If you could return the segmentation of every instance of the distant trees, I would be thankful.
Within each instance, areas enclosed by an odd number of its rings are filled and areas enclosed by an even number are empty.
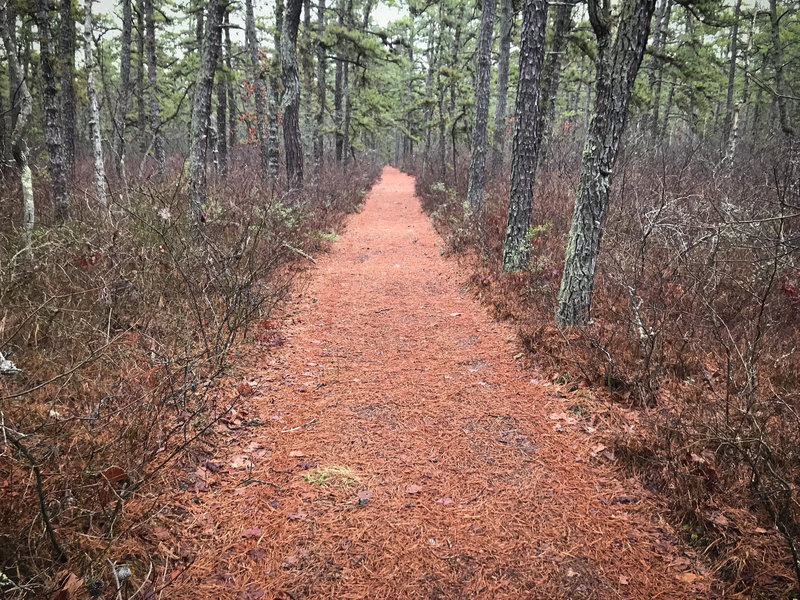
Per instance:
[[[200,67],[196,78],[191,127],[192,136],[189,160],[189,204],[191,212],[198,221],[202,222],[206,220],[205,210],[207,189],[206,182],[206,162],[208,146],[209,121],[211,113],[211,103],[215,70],[220,55],[221,39],[221,27],[224,13],[227,9],[226,0],[209,0],[205,24],[205,28],[201,52]]]
[[[92,155],[96,201],[103,207],[107,206],[104,158],[101,133],[100,118],[94,74],[94,64],[92,34],[92,0],[86,0],[85,5],[84,35],[85,67],[87,82],[88,118],[89,136],[92,148]],[[150,19],[152,22],[152,0],[148,0],[150,4]]]
[[[474,124],[473,129],[467,198],[471,210],[476,211],[481,208],[485,178],[486,144],[488,121],[491,71],[492,32],[494,23],[496,0],[483,1],[482,13],[476,55],[475,96]]]
[[[258,53],[258,42],[256,34],[255,20],[252,0],[246,0],[245,34],[247,50],[250,60],[256,120],[256,132],[259,146],[260,160],[260,173],[262,180],[267,180],[270,176],[269,157],[270,153],[267,132],[267,120],[265,112],[265,96],[264,83],[260,59]]]

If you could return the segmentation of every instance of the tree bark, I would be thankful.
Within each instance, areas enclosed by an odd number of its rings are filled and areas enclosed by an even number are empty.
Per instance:
[[[126,146],[125,135],[127,114],[130,106],[130,95],[131,44],[132,30],[132,13],[131,0],[122,0],[123,12],[122,34],[120,54],[120,73],[119,92],[116,105],[115,118],[114,154],[116,171],[118,176],[125,178],[125,158]]]
[[[539,113],[540,109],[540,83],[544,50],[547,5],[545,0],[525,0],[523,4],[523,18],[519,67],[519,78],[515,111],[515,130],[513,145],[508,217],[503,258],[503,269],[509,272],[527,269],[530,259],[530,248],[529,231],[532,223],[534,182],[541,138]]]
[[[302,0],[288,0],[286,7],[286,13],[281,40],[280,52],[284,88],[283,111],[284,146],[285,150],[287,179],[290,189],[302,187],[303,181],[303,152],[299,120],[300,98],[300,89],[296,47],[299,24],[302,7]]]
[[[589,0],[589,18],[597,39],[595,90],[593,112],[585,141],[580,179],[568,241],[556,316],[557,325],[585,325],[591,320],[591,299],[602,230],[608,206],[612,172],[626,120],[629,102],[647,41],[655,0],[624,0],[620,9],[619,23],[613,45],[608,10],[600,11],[596,0]]]
[[[343,139],[343,165],[346,166],[349,162],[351,143],[351,134],[350,130],[351,124],[352,104],[349,73],[350,75],[351,65],[345,63],[344,67],[343,82],[344,104]]]
[[[32,241],[35,218],[32,175],[27,156],[27,147],[25,139],[25,134],[32,109],[32,98],[29,92],[23,72],[18,60],[16,44],[10,30],[10,19],[6,9],[6,2],[1,2],[0,7],[0,37],[4,45],[10,74],[12,73],[17,84],[14,97],[19,107],[17,113],[10,140],[11,151],[19,171],[23,200],[23,219],[21,237],[21,251],[20,255],[24,261],[29,263],[33,260]]]
[[[211,102],[216,65],[220,54],[221,38],[221,26],[223,15],[227,7],[223,0],[209,0],[199,71],[196,79],[191,128],[192,133],[189,163],[189,192],[190,210],[197,221],[205,223],[206,187],[206,167],[208,126],[211,109]]]
[[[88,117],[89,135],[92,151],[96,201],[104,209],[107,205],[105,182],[105,173],[97,95],[94,73],[93,41],[92,36],[92,0],[86,0],[85,5],[84,36],[85,69],[87,81]]]
[[[315,177],[319,181],[324,162],[324,143],[322,132],[326,103],[326,54],[323,39],[325,31],[325,0],[318,0],[317,15],[317,31],[319,39],[317,43],[317,111],[315,120],[314,145]]]
[[[503,167],[507,122],[506,115],[511,37],[514,17],[513,0],[501,0],[500,27],[499,54],[496,89],[494,133],[493,138],[493,160],[492,167],[496,172]]]
[[[270,175],[273,179],[278,176],[280,152],[279,129],[279,112],[281,105],[281,88],[282,71],[280,51],[282,44],[282,37],[284,26],[284,0],[276,0],[275,14],[276,24],[274,37],[275,57],[274,64],[270,71],[270,89],[266,90],[269,103],[269,123],[268,128],[269,150],[269,169]]]
[[[788,136],[793,136],[795,132],[788,112],[787,105],[785,78],[784,70],[785,66],[783,56],[783,48],[780,36],[780,27],[779,18],[777,12],[777,0],[769,0],[770,21],[771,29],[772,51],[771,53],[774,71],[775,87],[775,92],[778,109],[779,124],[782,132]]]
[[[578,0],[567,0],[556,7],[553,25],[553,32],[549,50],[545,58],[542,74],[539,114],[539,130],[541,140],[540,144],[541,150],[539,155],[543,161],[549,151],[549,144],[555,119],[555,111],[560,79],[562,60],[566,47],[567,37],[572,27],[572,11]]]
[[[254,90],[254,99],[256,114],[256,130],[260,154],[260,174],[262,181],[270,180],[270,173],[269,162],[270,150],[267,132],[267,118],[265,112],[265,94],[261,64],[258,54],[258,45],[252,0],[246,0],[246,43],[251,65],[251,74]]]
[[[66,170],[66,159],[60,119],[59,96],[53,57],[53,49],[48,0],[37,0],[37,25],[39,32],[40,54],[40,70],[42,78],[42,84],[44,115],[44,131],[46,144],[49,156],[49,170],[51,181],[56,221],[62,223],[69,219],[69,205]]]
[[[137,119],[140,154],[144,157],[148,150],[147,121],[148,112],[145,100],[145,19],[144,0],[137,0],[137,85],[136,93],[137,95]]]
[[[734,7],[734,21],[731,30],[731,35],[729,47],[729,57],[728,80],[726,99],[726,110],[724,128],[724,143],[726,148],[730,149],[728,144],[731,134],[734,116],[734,100],[735,78],[738,49],[738,35],[741,5],[742,0],[736,0]]]
[[[337,57],[335,67],[334,98],[334,124],[336,129],[335,136],[335,156],[337,165],[341,166],[343,158],[344,139],[343,130],[343,72],[344,62],[338,54]],[[338,10],[338,20],[337,22],[340,27],[344,27],[344,2],[340,0],[337,6]]]
[[[476,54],[475,99],[475,112],[471,152],[468,189],[468,202],[473,213],[481,209],[485,179],[486,144],[489,104],[491,68],[492,35],[496,5],[496,0],[485,0],[483,4],[478,43]]]
[[[650,84],[653,91],[653,104],[651,126],[651,133],[656,139],[659,134],[659,127],[660,117],[659,117],[664,68],[663,61],[660,57],[654,56],[651,62],[652,71],[651,73]],[[662,51],[666,41],[666,36],[668,31],[672,5],[672,0],[663,0],[660,10],[661,13],[657,19],[657,29],[654,36],[654,49],[658,52]]]
[[[163,177],[166,172],[166,159],[160,114],[160,106],[158,98],[155,32],[154,11],[153,0],[144,0],[146,34],[145,39],[145,50],[147,57],[147,66],[149,97],[149,120],[151,132],[153,137],[152,144],[154,156],[158,167],[159,175]]]
[[[20,108],[21,100],[18,96],[19,92],[20,82],[13,70],[9,68],[8,83],[11,126],[12,133],[16,125],[16,121]],[[12,2],[7,2],[6,17],[4,24],[7,28],[10,42],[15,51],[17,47],[16,31],[17,26],[15,9]],[[20,70],[25,75],[24,68]],[[17,61],[19,64],[19,57]]]
[[[226,132],[228,124],[227,113],[227,95],[228,71],[225,69],[219,69],[217,75],[217,111],[216,115],[217,119],[217,137],[218,157],[220,173],[223,177],[227,177],[228,171],[228,150],[227,145],[228,137]],[[219,61],[222,65],[224,61]]]
[[[230,34],[230,12],[226,11],[224,16],[225,56],[225,61],[229,76],[227,82],[228,106],[228,145],[229,157],[234,151],[237,140],[237,134],[236,105],[233,86],[232,75],[233,71],[232,66],[232,46]]]
[[[71,0],[60,0],[59,12],[60,16],[59,31],[59,57],[61,87],[60,91],[61,99],[62,139],[64,145],[65,171],[67,182],[67,187],[70,188],[74,179],[75,169],[76,107],[74,88],[76,29],[71,9]]]

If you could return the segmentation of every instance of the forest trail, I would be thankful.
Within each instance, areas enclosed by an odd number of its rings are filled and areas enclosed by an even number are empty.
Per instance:
[[[684,550],[657,513],[657,506],[634,479],[621,480],[599,448],[590,417],[569,412],[577,397],[537,378],[514,361],[518,351],[511,326],[494,321],[459,285],[464,279],[455,262],[441,257],[442,242],[421,210],[411,178],[388,166],[341,238],[313,270],[309,285],[290,310],[295,316],[282,333],[288,339],[282,347],[261,351],[259,369],[248,378],[260,386],[249,402],[263,426],[236,428],[193,475],[195,488],[176,495],[173,510],[162,514],[172,532],[180,521],[186,537],[174,557],[191,556],[193,564],[168,593],[171,598],[433,598],[571,598],[708,598],[708,583],[691,551]]]

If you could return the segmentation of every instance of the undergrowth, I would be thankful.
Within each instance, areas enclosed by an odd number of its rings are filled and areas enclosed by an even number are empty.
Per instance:
[[[741,149],[733,165],[687,140],[653,150],[644,140],[630,139],[616,166],[611,205],[598,264],[591,325],[581,330],[557,330],[553,322],[580,163],[580,139],[558,135],[550,158],[538,172],[530,240],[533,255],[525,273],[503,274],[501,264],[508,200],[508,170],[495,175],[487,185],[483,210],[477,215],[465,215],[466,182],[432,165],[408,164],[407,169],[418,175],[416,193],[446,241],[447,251],[468,262],[476,296],[493,306],[499,318],[512,319],[532,359],[558,379],[568,373],[604,390],[608,409],[637,410],[643,427],[623,427],[610,433],[618,462],[663,498],[679,531],[710,560],[729,592],[757,597],[791,597],[800,579],[800,514],[797,490],[800,482],[800,355],[796,348],[800,332],[800,202],[797,197],[797,177],[779,147]]]
[[[281,187],[260,183],[253,169],[233,169],[227,178],[216,178],[210,186],[206,225],[197,227],[188,216],[186,195],[179,164],[168,179],[144,178],[123,188],[111,181],[109,212],[93,205],[89,192],[90,165],[81,163],[73,196],[73,219],[61,226],[52,226],[49,199],[37,188],[37,227],[31,263],[17,255],[20,197],[12,177],[3,185],[0,230],[0,351],[23,372],[0,380],[0,496],[0,589],[4,594],[46,597],[78,578],[96,590],[114,584],[107,568],[136,535],[137,527],[161,508],[157,499],[164,483],[158,475],[197,446],[216,424],[226,419],[253,390],[236,380],[233,366],[243,342],[254,339],[265,344],[281,344],[268,319],[312,254],[332,239],[344,216],[357,209],[378,171],[370,167],[324,172],[320,184],[286,197]],[[153,498],[150,509],[126,510],[134,498]],[[128,556],[126,560],[142,562],[142,575],[151,556]]]

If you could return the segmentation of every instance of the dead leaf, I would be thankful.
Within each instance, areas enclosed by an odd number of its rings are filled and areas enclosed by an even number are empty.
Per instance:
[[[281,566],[285,570],[289,570],[297,567],[299,563],[299,559],[296,556],[292,555],[287,557],[286,557]]]
[[[266,557],[267,553],[266,549],[262,548],[254,548],[247,551],[246,554],[254,563],[258,563],[262,561]]]
[[[625,576],[622,575],[619,577],[619,581],[620,585],[628,585],[629,583],[629,579]]]
[[[264,597],[264,591],[260,587],[255,584],[250,584],[239,594],[239,600],[259,600]]]
[[[409,494],[415,494],[419,493],[422,489],[420,486],[416,485],[411,485],[406,488],[406,493]]]
[[[287,514],[287,518],[292,521],[301,521],[306,519],[308,515],[305,511],[297,511],[295,512],[291,512]]]
[[[603,444],[597,444],[591,447],[591,457],[595,457],[602,452],[608,448]]]
[[[229,464],[233,469],[249,468],[253,466],[253,461],[249,456],[245,455],[237,455],[230,460]]]
[[[685,583],[691,584],[695,582],[695,581],[701,577],[695,574],[690,572],[686,572],[676,576],[677,579]]]
[[[705,513],[706,518],[711,522],[718,526],[723,528],[727,528],[730,524],[729,520],[719,511],[715,510],[710,510]]]
[[[358,497],[358,505],[363,506],[367,504],[373,497],[373,493],[368,490],[363,490],[358,493],[357,499]]]
[[[253,538],[257,538],[261,536],[263,532],[261,528],[256,527],[252,528],[245,529],[242,533],[242,538],[247,539]]]
[[[444,496],[436,501],[436,502],[445,506],[448,506],[453,504],[454,503],[453,499],[447,496]]]
[[[305,455],[303,451],[298,450],[294,450],[289,452],[289,456],[295,458],[304,457]]]

